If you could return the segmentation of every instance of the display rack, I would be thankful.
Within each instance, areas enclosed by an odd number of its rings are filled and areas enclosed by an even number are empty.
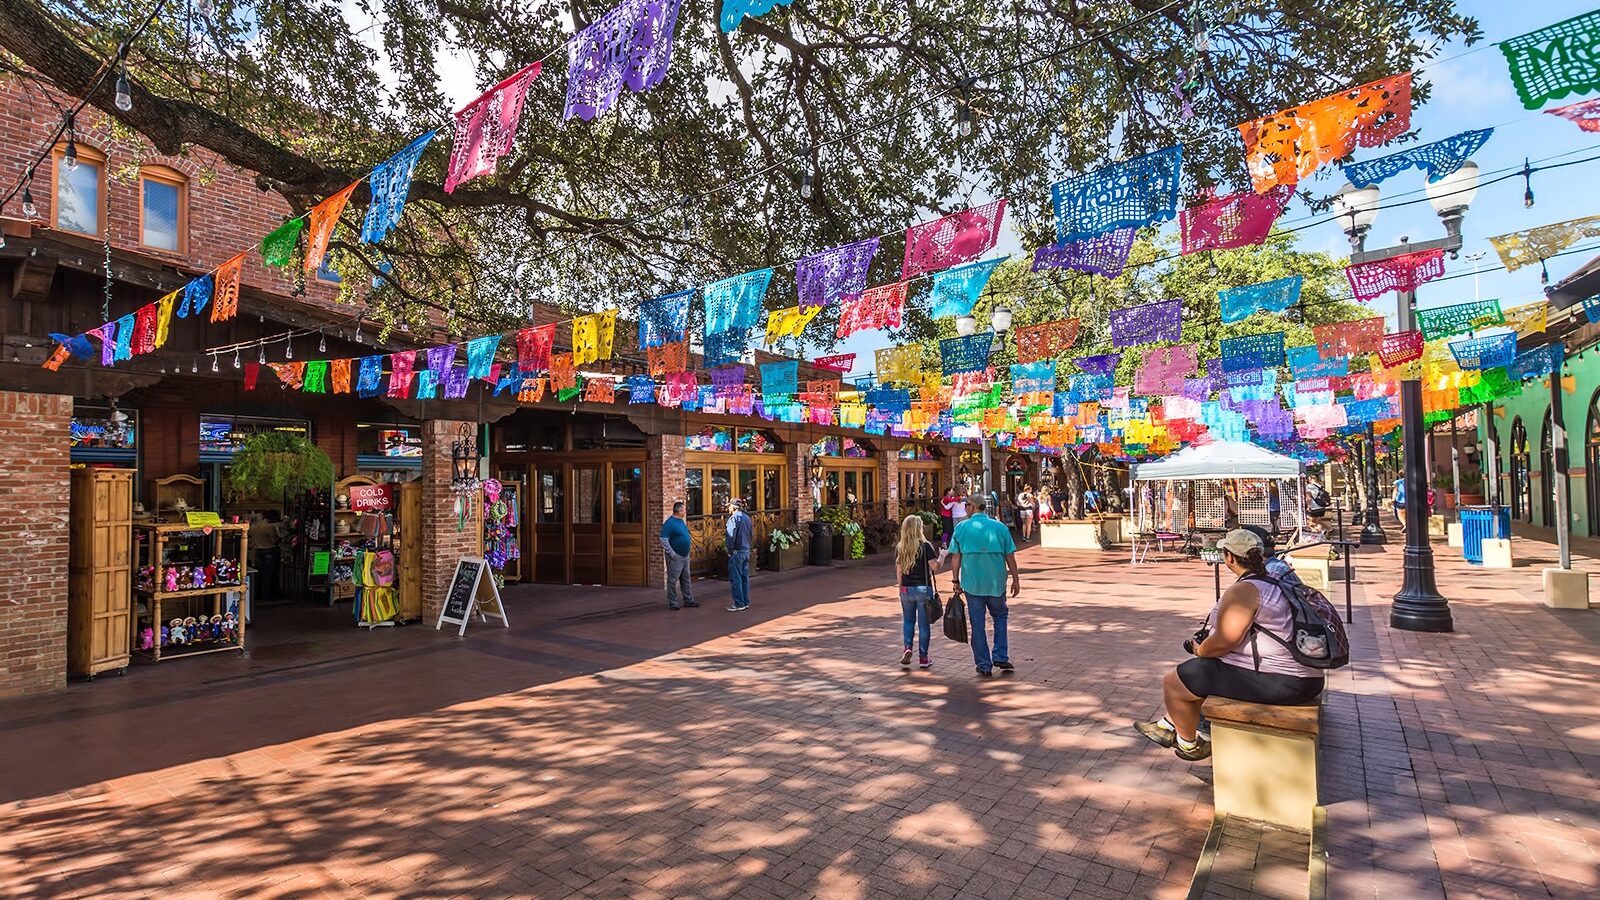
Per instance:
[[[178,474],[158,479],[153,479],[151,483],[151,505],[148,512],[161,522],[181,522],[186,511],[205,510],[205,484],[200,478],[185,474]]]
[[[183,524],[138,524],[133,527],[138,565],[135,592],[138,601],[135,615],[133,640],[136,653],[153,661],[241,649],[245,646],[247,586],[244,576],[248,549],[248,524],[228,524],[200,527]],[[175,588],[168,579],[169,572],[179,580]],[[193,586],[198,579],[204,586]]]

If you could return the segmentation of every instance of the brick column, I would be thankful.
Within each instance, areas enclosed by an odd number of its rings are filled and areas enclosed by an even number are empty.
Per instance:
[[[811,445],[804,441],[793,441],[786,447],[786,455],[790,495],[789,499],[796,511],[796,525],[802,528],[814,518],[813,499],[810,481]]]
[[[957,482],[960,464],[959,451],[959,445],[952,445],[946,448],[948,454],[942,458],[941,477],[937,499],[942,499],[943,491],[948,488],[957,486]]]
[[[661,524],[672,512],[673,503],[684,499],[685,439],[681,434],[649,435],[646,439],[647,461],[646,465],[645,540],[647,555],[646,583],[653,587],[665,587],[665,555],[658,538],[658,530]]]
[[[880,495],[884,502],[885,514],[890,521],[898,521],[900,508],[899,497],[900,484],[898,479],[899,463],[897,450],[885,448],[878,451],[877,477],[881,486]]]
[[[478,556],[481,550],[481,505],[475,504],[474,512],[463,529],[458,530],[458,518],[454,505],[456,496],[450,489],[452,470],[452,445],[464,423],[476,441],[477,427],[472,423],[449,420],[430,420],[423,423],[422,508],[422,523],[402,523],[402,528],[422,527],[422,569],[421,578],[424,622],[436,621],[442,607],[444,598],[459,558]]]
[[[0,610],[0,698],[38,693],[64,688],[66,677],[68,571],[69,561],[69,438],[73,399],[66,395],[0,392],[0,569],[7,573]]]

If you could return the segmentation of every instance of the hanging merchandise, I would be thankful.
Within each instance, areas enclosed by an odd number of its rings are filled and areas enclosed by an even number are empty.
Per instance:
[[[868,289],[856,297],[846,297],[841,301],[840,314],[836,332],[839,338],[845,338],[859,331],[901,327],[908,283],[901,281]]]
[[[1377,184],[1394,175],[1413,167],[1423,170],[1429,182],[1436,182],[1457,171],[1480,149],[1493,133],[1493,128],[1459,133],[1439,141],[1408,149],[1398,153],[1372,160],[1346,164],[1341,167],[1346,177],[1352,185],[1362,188]]]
[[[867,288],[868,271],[881,239],[874,237],[805,256],[796,262],[796,281],[799,299],[797,304],[802,308],[831,306],[862,294]]]
[[[1416,317],[1423,338],[1429,343],[1482,328],[1503,324],[1505,320],[1498,299],[1492,299],[1417,310]]]
[[[723,279],[703,287],[706,315],[705,332],[707,336],[732,329],[749,329],[758,326],[764,298],[774,271],[770,267]]]
[[[1358,147],[1379,147],[1410,130],[1412,73],[1403,73],[1238,125],[1245,146],[1247,167],[1256,190],[1263,193],[1279,185],[1294,185],[1327,163],[1350,155]]]
[[[931,284],[929,296],[932,318],[940,318],[969,315],[994,271],[1007,257],[998,257],[957,266],[934,274]]]
[[[616,103],[624,84],[636,93],[651,89],[663,80],[669,67],[680,0],[624,0],[567,41],[569,64],[563,118],[591,120],[605,113]]]
[[[813,367],[841,373],[848,373],[853,367],[856,356],[855,352],[825,356],[817,358],[812,361]]]
[[[1581,239],[1600,236],[1600,216],[1590,216],[1489,238],[1508,272],[1536,263],[1541,263],[1575,244]]]
[[[1021,327],[1016,330],[1016,351],[1018,361],[1024,363],[1045,359],[1054,359],[1072,347],[1079,333],[1080,323],[1079,318],[1070,318]]]
[[[264,264],[270,267],[279,268],[287,266],[291,261],[305,223],[304,217],[295,217],[286,221],[263,238],[259,248]]]
[[[1516,335],[1513,331],[1494,335],[1457,340],[1449,343],[1449,348],[1458,365],[1464,370],[1478,370],[1511,365],[1516,358]]]
[[[241,266],[246,252],[240,252],[217,268],[214,273],[215,289],[212,298],[210,320],[212,324],[232,320],[237,313],[240,289]]]
[[[1313,326],[1312,331],[1319,354],[1325,358],[1339,356],[1346,357],[1379,352],[1383,340],[1386,321],[1381,315],[1370,318]]]
[[[304,265],[305,272],[316,272],[323,264],[333,232],[351,195],[360,182],[353,182],[345,188],[314,206],[308,213],[308,242]]]
[[[1298,301],[1303,281],[1303,276],[1297,275],[1281,279],[1219,291],[1220,317],[1225,324],[1241,321],[1258,311],[1280,313]]]
[[[800,338],[806,326],[815,318],[822,308],[818,306],[808,307],[797,307],[769,312],[766,325],[765,342],[770,345],[785,337]]]
[[[1499,46],[1507,62],[1511,79],[1525,108],[1536,111],[1547,102],[1571,95],[1588,93],[1600,89],[1600,18],[1600,11],[1594,11],[1500,42]]]
[[[1122,162],[1103,167],[1087,174],[1064,180],[1053,185],[1052,195],[1058,246],[1089,239],[1117,229],[1137,228],[1172,219],[1176,214],[1182,154],[1181,146],[1174,146]]]
[[[1145,349],[1140,368],[1136,371],[1134,391],[1149,396],[1161,396],[1181,391],[1186,377],[1195,373],[1198,368],[1198,360],[1194,348],[1187,346],[1171,346]]]
[[[650,299],[642,304],[639,311],[638,340],[639,349],[645,350],[685,340],[689,307],[695,292],[692,288]]]
[[[375,244],[381,241],[399,224],[417,164],[422,154],[438,132],[434,130],[421,135],[396,154],[374,168],[368,177],[371,199],[363,221],[361,242]]]
[[[794,0],[723,0],[721,7],[720,24],[722,32],[734,32],[745,17],[757,18],[770,12],[777,6],[789,6]]]
[[[1544,113],[1568,119],[1583,131],[1591,133],[1600,132],[1600,98],[1596,98],[1556,108],[1545,110]]]
[[[1263,193],[1248,191],[1228,195],[1183,210],[1179,217],[1182,254],[1237,248],[1260,244],[1265,239],[1284,208],[1294,194],[1293,186],[1279,185]]]
[[[915,383],[920,380],[922,347],[916,345],[908,345],[875,350],[875,367],[878,382],[884,384],[891,382]]]
[[[1175,342],[1181,339],[1182,300],[1176,299],[1111,311],[1109,315],[1112,346],[1118,348],[1133,346],[1146,343]]]
[[[1108,278],[1117,278],[1122,274],[1137,232],[1135,228],[1120,228],[1078,241],[1046,245],[1035,250],[1031,271],[1038,272],[1057,268],[1101,275]]]
[[[941,270],[977,259],[994,247],[998,240],[1007,200],[1001,199],[984,205],[967,209],[938,219],[913,226],[906,230],[901,280]]]
[[[499,159],[510,152],[516,136],[523,106],[530,84],[540,71],[540,62],[535,62],[513,74],[454,115],[453,145],[445,186],[446,193],[453,192],[457,186],[476,177],[494,174]]]
[[[1259,370],[1282,365],[1285,358],[1285,335],[1282,331],[1262,334],[1248,335],[1224,339],[1220,343],[1222,370],[1227,373]]]
[[[1391,258],[1346,267],[1345,271],[1355,299],[1362,302],[1369,302],[1390,291],[1413,292],[1422,284],[1443,276],[1445,271],[1443,261],[1444,253],[1442,249],[1415,252]]]

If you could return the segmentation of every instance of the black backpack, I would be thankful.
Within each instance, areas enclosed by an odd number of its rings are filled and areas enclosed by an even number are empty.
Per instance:
[[[1334,605],[1323,593],[1298,581],[1286,582],[1267,576],[1249,576],[1255,580],[1264,581],[1277,587],[1291,609],[1291,635],[1289,639],[1252,623],[1252,642],[1256,633],[1265,634],[1287,649],[1297,662],[1309,668],[1327,670],[1342,668],[1349,663],[1349,641],[1343,624]],[[1256,651],[1257,665],[1259,669],[1259,651]]]

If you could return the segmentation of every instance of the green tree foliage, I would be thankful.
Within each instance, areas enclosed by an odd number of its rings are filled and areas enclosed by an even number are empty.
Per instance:
[[[530,302],[636,304],[641,297],[768,265],[779,266],[769,305],[793,305],[790,261],[804,253],[904,227],[963,206],[968,195],[1012,198],[1013,221],[1031,247],[1050,234],[1048,187],[1062,177],[1182,141],[1190,187],[1243,186],[1242,149],[1230,126],[1345,87],[1413,69],[1447,38],[1478,38],[1478,25],[1447,0],[1364,0],[1357,4],[1294,0],[939,2],[801,0],[723,33],[717,26],[721,0],[684,0],[669,75],[656,90],[626,96],[598,122],[561,122],[566,40],[613,5],[613,0],[199,0],[169,4],[127,57],[136,106],[125,114],[114,109],[109,79],[91,102],[170,153],[204,145],[303,209],[365,173],[417,134],[446,123],[444,71],[468,70],[475,89],[486,89],[533,60],[544,59],[514,150],[495,176],[443,193],[448,129],[424,156],[405,226],[376,250],[351,240],[366,198],[359,189],[333,247],[349,282],[365,283],[387,257],[394,267],[372,299],[387,322],[415,321],[432,307],[477,326],[520,320]],[[0,0],[0,40],[7,68],[78,92],[88,83],[152,0]],[[892,281],[899,269],[900,243],[891,237],[880,252],[873,283]],[[957,107],[970,108],[978,126],[970,139],[957,135]],[[796,190],[802,173],[816,189],[808,201]]]
[[[1163,236],[1151,241],[1148,230],[1134,242],[1127,270],[1117,279],[1058,271],[1032,273],[1029,260],[1010,260],[999,267],[973,313],[986,324],[996,306],[1005,305],[1013,311],[1012,334],[999,344],[993,360],[1002,379],[1008,376],[1007,366],[1016,362],[1014,332],[1019,327],[1073,317],[1081,319],[1078,342],[1060,358],[1059,381],[1078,369],[1068,364],[1075,357],[1112,352],[1109,319],[1112,310],[1170,299],[1183,299],[1183,342],[1195,345],[1200,362],[1219,357],[1222,339],[1283,330],[1288,348],[1314,343],[1310,326],[1370,317],[1378,313],[1350,300],[1343,259],[1298,248],[1294,234],[1275,232],[1260,246],[1178,257],[1174,240]],[[1219,291],[1297,274],[1305,278],[1299,303],[1282,314],[1259,312],[1237,323],[1221,322]],[[1140,348],[1127,348],[1117,371],[1116,383],[1130,386],[1143,355]],[[953,318],[932,323],[933,334],[922,338],[930,354],[937,354],[937,339],[956,336]]]

